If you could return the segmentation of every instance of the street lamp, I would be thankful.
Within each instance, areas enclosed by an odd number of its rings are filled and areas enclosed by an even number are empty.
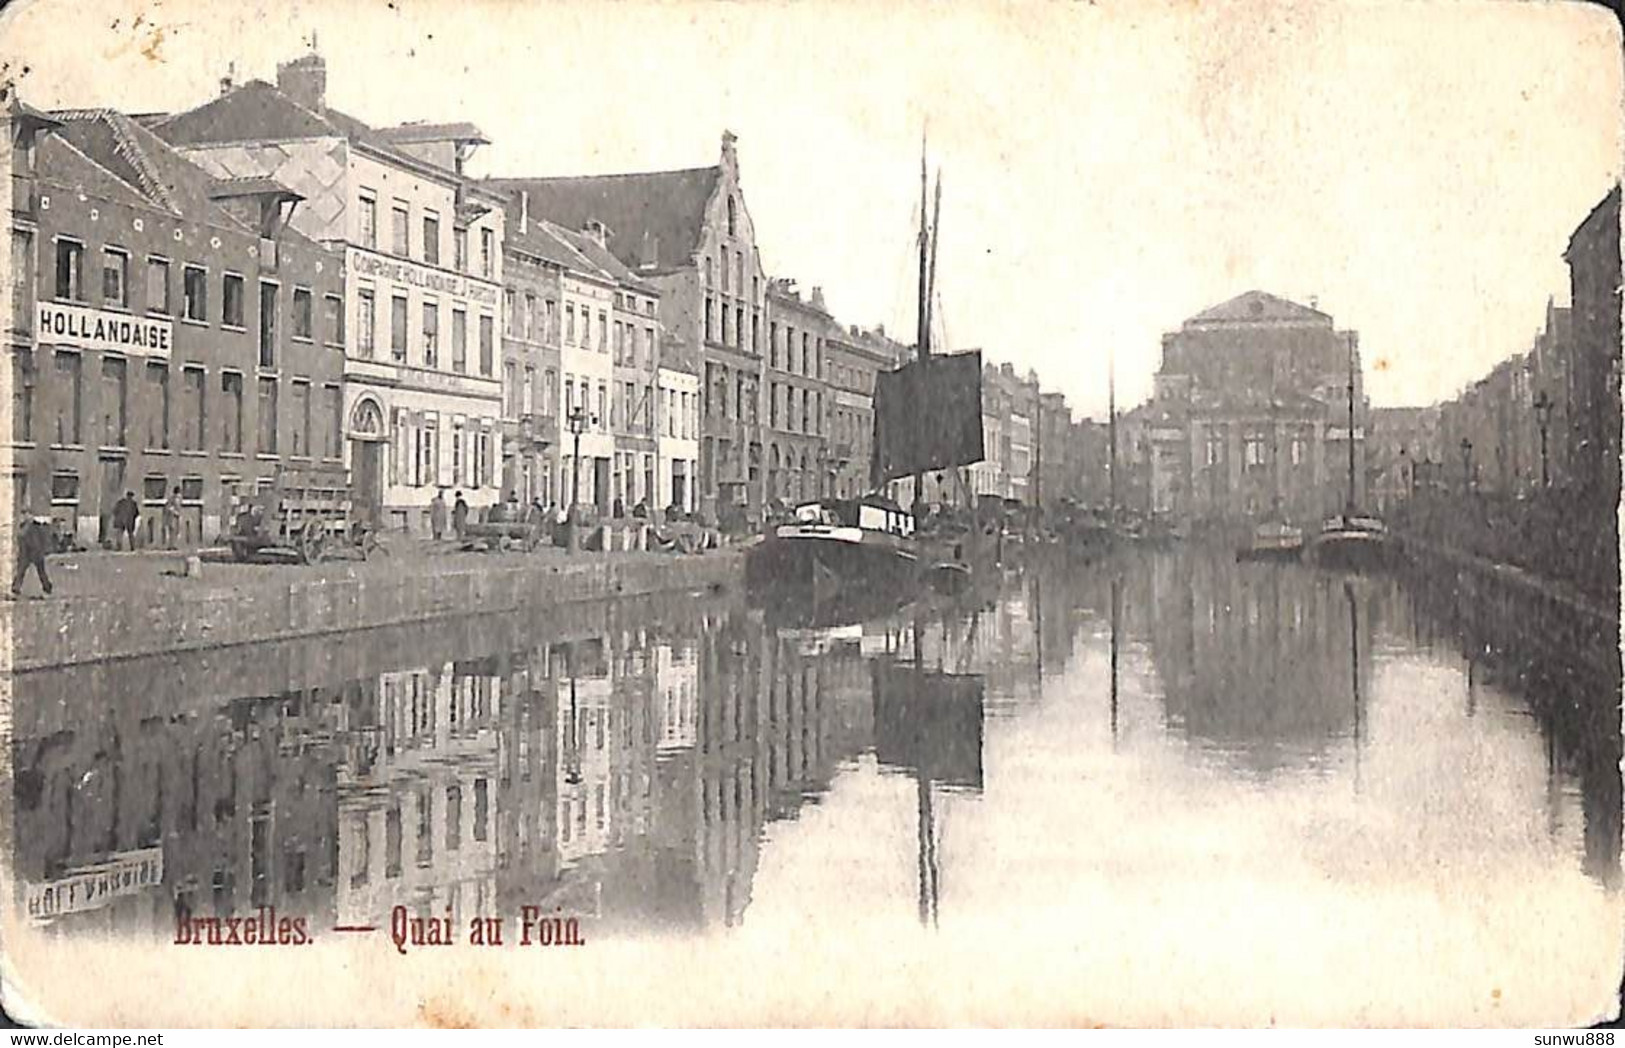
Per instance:
[[[583,405],[577,405],[572,409],[566,419],[574,439],[574,464],[573,468],[571,510],[579,503],[579,484],[581,468],[581,438],[584,431],[591,425],[595,424],[595,420],[587,413]]]
[[[1540,438],[1541,464],[1541,485],[1543,489],[1549,486],[1548,447],[1548,436],[1551,417],[1555,404],[1543,388],[1531,404],[1536,414]]]
[[[1473,448],[1473,444],[1470,439],[1463,437],[1460,443],[1463,462],[1463,492],[1471,492],[1471,460]]]

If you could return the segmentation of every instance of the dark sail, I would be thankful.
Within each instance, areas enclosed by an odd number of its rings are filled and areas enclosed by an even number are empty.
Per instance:
[[[874,395],[875,436],[873,444],[872,481],[877,487],[895,479],[925,471],[954,468],[982,461],[985,456],[981,416],[981,354],[973,352],[929,357],[923,365],[917,361],[878,375]]]
[[[982,749],[983,745],[984,683],[981,676],[924,671],[916,667],[875,660],[870,664],[875,705],[875,743],[877,760],[889,767],[913,769],[924,779],[943,785],[980,790],[983,786]]]

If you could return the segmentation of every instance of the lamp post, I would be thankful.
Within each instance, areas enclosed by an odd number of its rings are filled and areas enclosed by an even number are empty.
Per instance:
[[[1541,469],[1541,485],[1543,489],[1549,486],[1548,445],[1548,436],[1551,417],[1555,404],[1543,388],[1532,403],[1536,416],[1540,437]]]
[[[1463,437],[1460,443],[1463,465],[1463,488],[1465,494],[1471,491],[1471,461],[1473,445],[1470,439]]]
[[[584,431],[593,421],[582,405],[575,405],[566,418],[574,440],[574,459],[571,495],[571,513],[579,502],[579,485],[581,466],[581,438]]]

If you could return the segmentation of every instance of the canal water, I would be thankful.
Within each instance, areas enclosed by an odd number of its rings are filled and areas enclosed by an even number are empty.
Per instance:
[[[181,918],[272,914],[320,941],[387,934],[396,917],[545,914],[574,919],[587,943],[795,943],[797,955],[860,946],[879,986],[889,950],[912,978],[997,987],[1006,1002],[1080,994],[1103,1022],[1265,1021],[1284,1001],[1346,1021],[1425,1021],[1441,1007],[1508,1009],[1525,1020],[1588,1003],[1621,956],[1618,667],[1597,624],[1528,623],[1464,594],[1456,576],[1346,577],[1296,565],[1238,565],[1227,551],[1130,551],[1090,563],[1037,557],[960,604],[908,609],[868,623],[789,629],[730,595],[700,594],[581,608],[532,622],[487,620],[27,675],[15,679],[11,746],[17,901],[42,936],[172,942]]]

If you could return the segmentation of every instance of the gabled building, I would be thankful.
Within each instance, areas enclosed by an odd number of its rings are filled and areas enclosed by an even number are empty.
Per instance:
[[[765,281],[740,178],[735,136],[724,132],[720,158],[715,166],[671,171],[558,178],[497,178],[486,181],[489,188],[509,194],[527,192],[532,213],[574,230],[601,227],[605,248],[659,293],[662,329],[699,349],[701,367],[699,493],[702,504],[724,503],[759,512],[765,493],[762,405]]]
[[[344,252],[346,341],[344,409],[345,456],[358,501],[395,529],[426,531],[428,504],[439,489],[458,489],[475,508],[497,502],[500,486],[502,396],[497,338],[502,280],[503,200],[463,175],[464,162],[485,137],[467,123],[375,128],[327,104],[325,62],[311,53],[278,66],[276,85],[258,81],[228,87],[219,98],[189,111],[150,120],[150,128],[192,161],[219,177],[271,177],[305,198],[291,222],[303,235]]]
[[[110,109],[13,116],[12,257],[16,270],[10,343],[12,492],[16,509],[50,516],[85,542],[110,541],[112,505],[130,491],[141,505],[140,541],[161,540],[162,504],[178,490],[182,503],[180,545],[213,542],[229,522],[236,499],[272,482],[279,466],[335,466],[342,461],[343,258],[301,232],[293,220],[307,204],[300,192],[274,178],[210,173],[134,120]]]

